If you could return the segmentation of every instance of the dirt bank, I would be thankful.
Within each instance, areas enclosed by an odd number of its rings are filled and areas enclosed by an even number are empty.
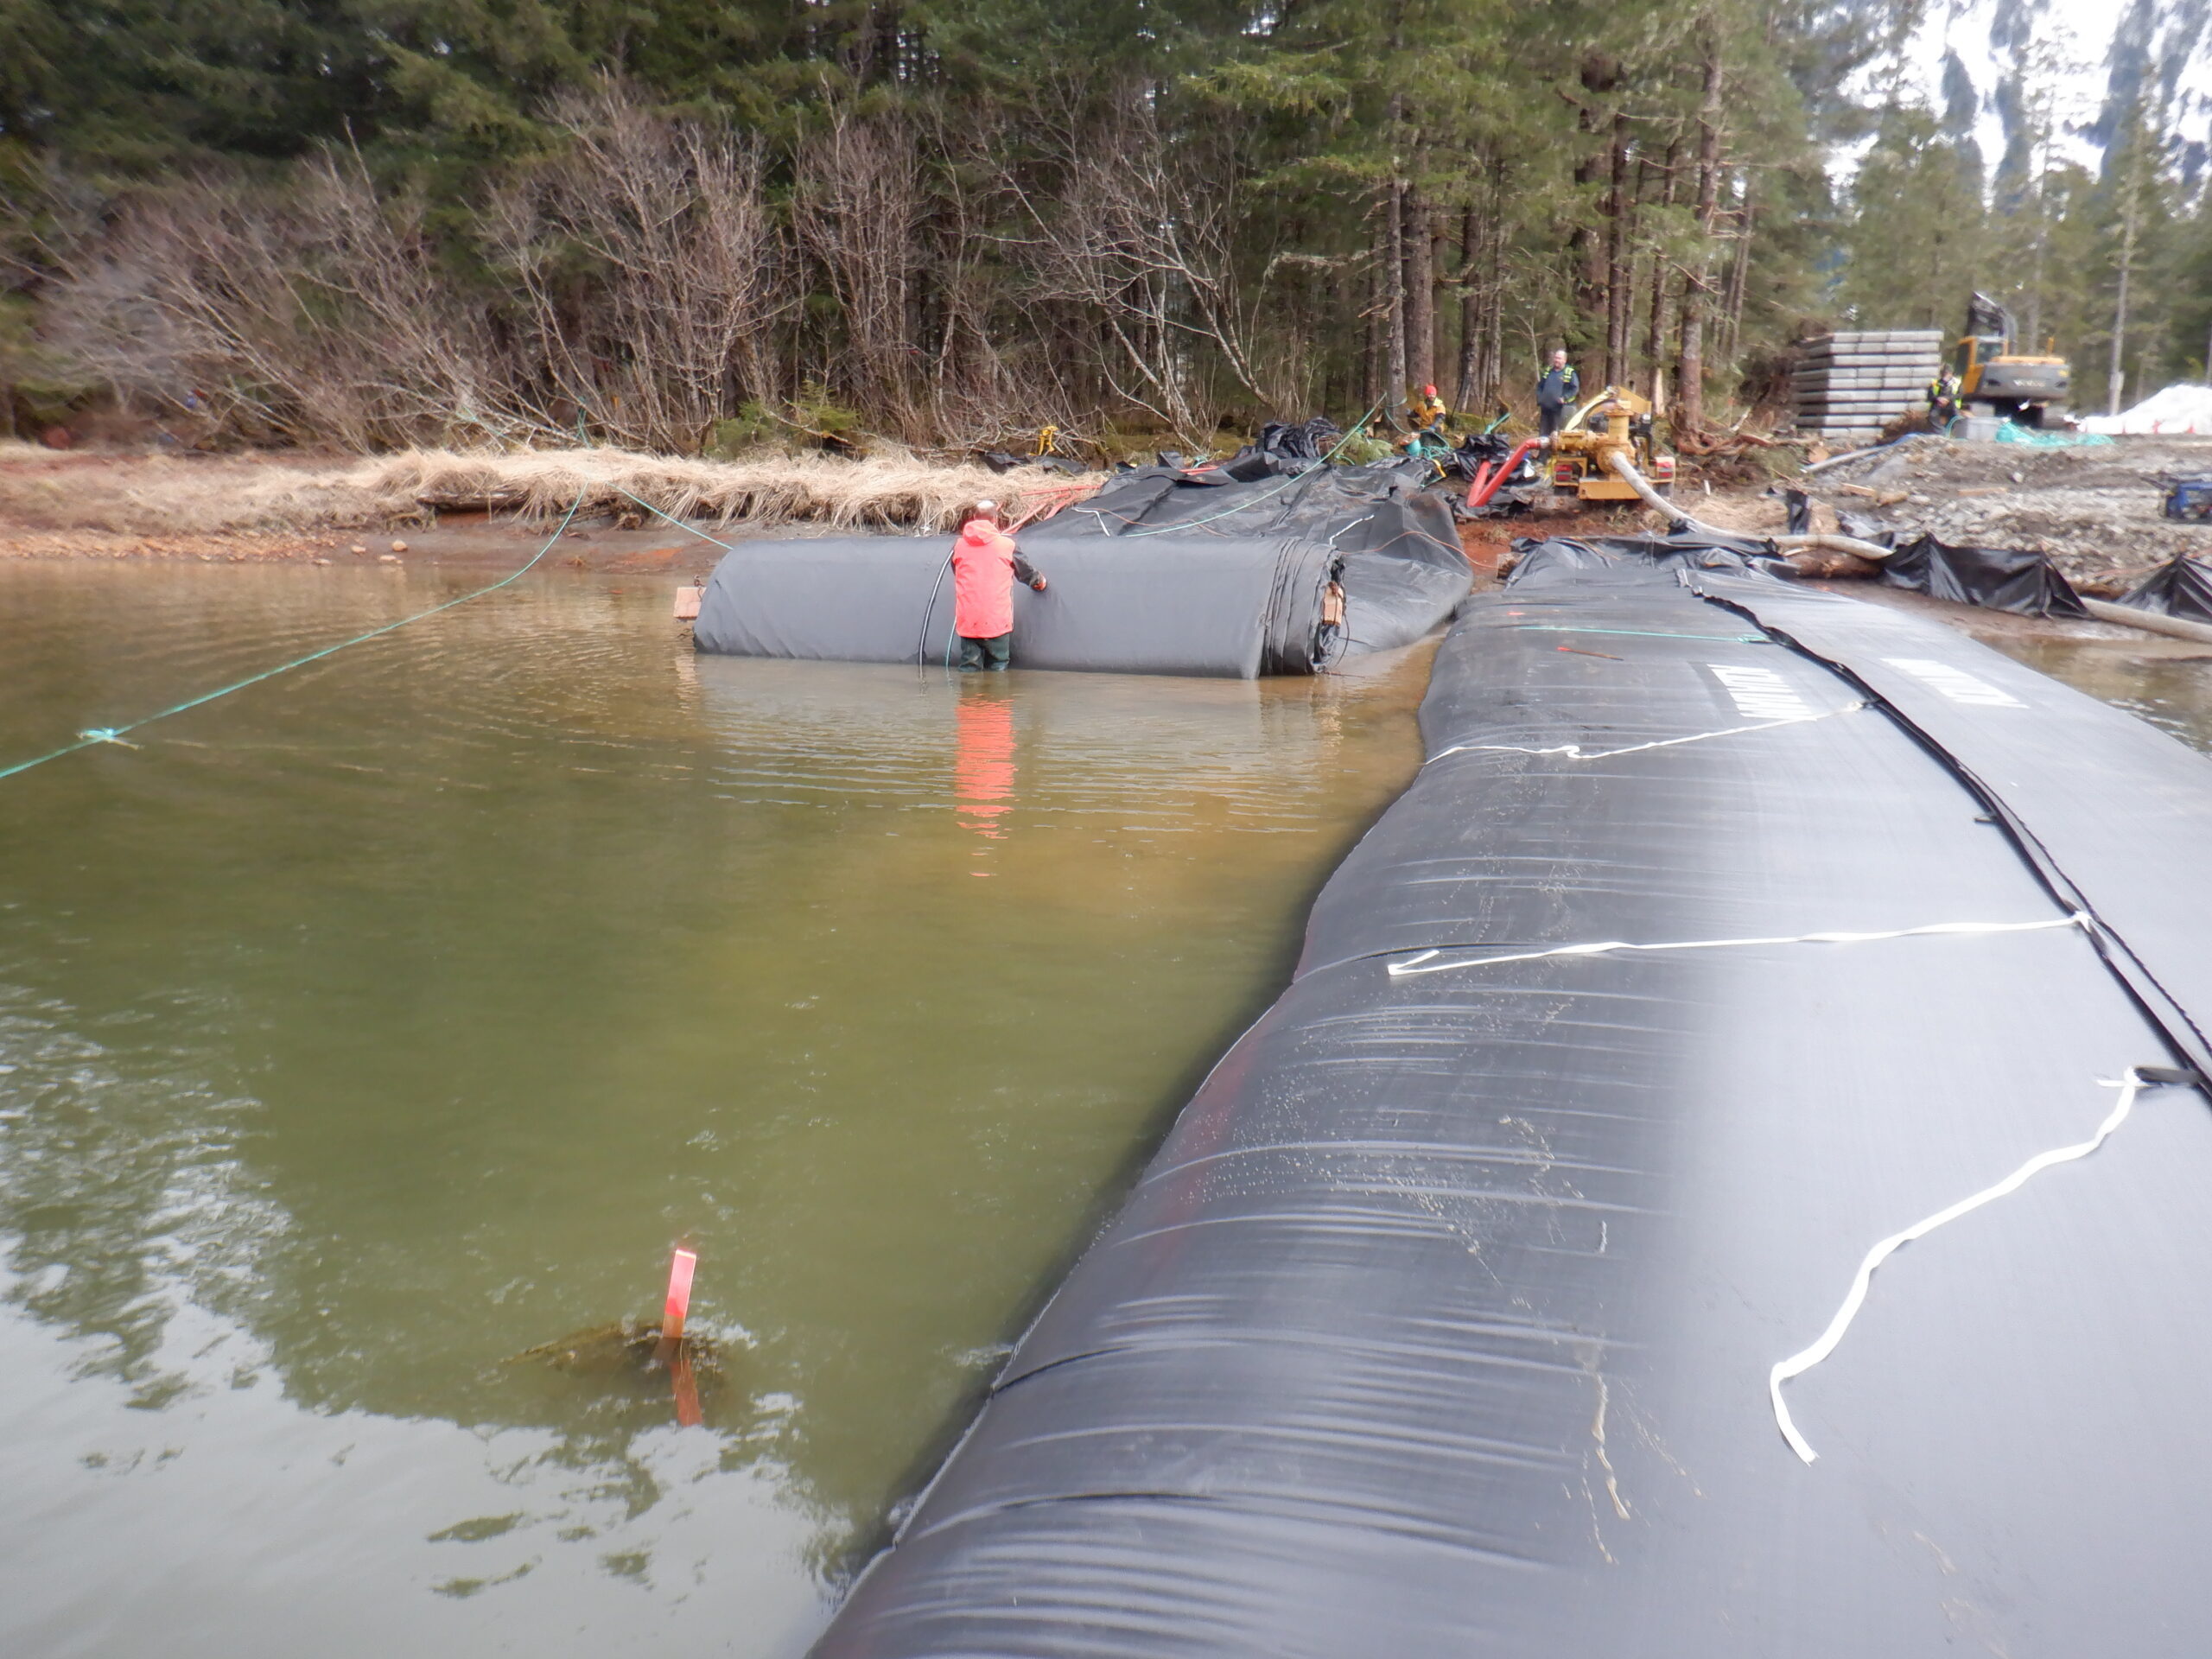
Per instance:
[[[1920,438],[1840,464],[1802,481],[1801,488],[1840,515],[1845,529],[1864,535],[1886,531],[1932,532],[1948,543],[2046,552],[2076,584],[2095,593],[2183,553],[2212,556],[2212,526],[2181,523],[2163,518],[2164,480],[2177,476],[2212,474],[2212,437],[2129,437],[2106,445],[2047,449],[2022,445]]]

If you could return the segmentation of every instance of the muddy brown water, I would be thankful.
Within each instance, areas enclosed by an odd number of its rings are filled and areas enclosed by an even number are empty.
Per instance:
[[[680,1651],[797,1655],[1015,1333],[1211,1062],[1287,977],[1311,893],[1415,766],[1422,655],[1365,677],[1251,683],[697,659],[669,618],[669,582],[561,570],[92,751],[0,783],[0,1652],[32,1656]],[[481,584],[480,570],[0,563],[0,756],[15,760]],[[665,1368],[506,1362],[597,1325],[657,1316],[670,1248],[699,1253],[692,1326],[716,1357],[696,1380],[702,1426],[680,1427]]]
[[[1018,1331],[1213,1058],[1280,988],[1312,893],[1415,766],[1422,653],[1357,677],[1250,684],[696,659],[669,620],[665,580],[560,571],[0,786],[0,1651],[45,1656],[697,1651],[797,1656]],[[484,579],[433,569],[0,564],[0,760],[17,759],[416,609]],[[2212,750],[2212,664],[2037,639],[2000,645]],[[669,1372],[592,1335],[655,1316],[669,1249],[698,1251],[696,1427],[681,1427]]]

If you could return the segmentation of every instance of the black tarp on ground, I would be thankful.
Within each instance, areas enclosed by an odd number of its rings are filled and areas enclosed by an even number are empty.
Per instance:
[[[2026,615],[2083,617],[2088,614],[2064,575],[2045,554],[2014,550],[1954,546],[1927,532],[1910,537],[1885,531],[1868,538],[1895,550],[1882,563],[1880,580],[1888,585],[1956,602]]]
[[[1421,722],[1432,760],[1323,893],[1296,982],[1215,1070],[1124,1208],[1019,1345],[976,1425],[821,1640],[818,1655],[1436,1656],[1631,1653],[1662,1659],[1904,1659],[1952,1654],[2192,1656],[2202,1649],[2196,1520],[2212,1447],[2201,1395],[2212,1344],[2196,1284],[2212,1239],[2212,1112],[2192,1090],[2153,1089],[2109,1145],[1910,1247],[1889,1263],[1836,1355],[1789,1389],[1820,1462],[1801,1465],[1776,1432],[1766,1372],[1821,1332],[1871,1243],[2094,1129],[2115,1097],[2100,1081],[2174,1056],[2082,930],[1565,957],[1392,976],[1398,966],[1612,939],[1662,943],[2064,918],[2066,910],[1948,763],[1840,675],[1683,584],[1791,597],[1774,581],[1610,566],[1471,601],[1442,649]],[[2133,852],[2126,801],[2154,796],[2183,814],[2212,803],[2212,766],[2110,709],[2070,709],[2060,743],[2106,747],[2116,768],[2071,855],[2109,892]],[[1872,607],[1854,611],[1851,652],[1988,668],[1972,641]],[[2205,882],[2189,860],[2142,855],[2131,878],[2146,891]]]
[[[1511,543],[1514,563],[1510,578],[1513,585],[1524,588],[1551,583],[1574,584],[1580,572],[1624,567],[1665,572],[1690,568],[1745,572],[1786,563],[1769,543],[1749,535],[1719,539],[1679,531],[1671,534],[1592,537],[1521,537]]]
[[[1107,537],[1128,545],[1169,534],[1227,538],[1297,537],[1329,544],[1343,558],[1342,582],[1347,598],[1347,648],[1356,652],[1392,648],[1421,639],[1441,623],[1468,589],[1471,575],[1446,499],[1383,464],[1371,467],[1321,466],[1300,474],[1285,473],[1268,457],[1255,456],[1249,479],[1220,468],[1198,473],[1163,467],[1139,468],[1118,475],[1094,497],[1024,532],[1021,543],[1042,559],[1047,549],[1068,542]]]
[[[2187,556],[2177,556],[2117,602],[2141,609],[2212,624],[2212,564]]]
[[[1032,534],[1020,539],[1050,583],[1043,594],[1014,585],[1014,664],[1025,667],[1249,677],[1312,672],[1342,645],[1323,621],[1323,598],[1335,560],[1328,548],[1308,539],[1165,536],[1133,541],[1068,537],[1046,544]],[[953,582],[947,567],[951,538],[881,537],[740,543],[718,563],[703,596],[693,637],[701,651],[746,656],[879,662],[956,661]]]

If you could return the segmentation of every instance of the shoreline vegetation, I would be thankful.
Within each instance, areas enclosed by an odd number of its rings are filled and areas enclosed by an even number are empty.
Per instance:
[[[1040,513],[1090,493],[1101,480],[1035,466],[998,474],[979,464],[943,464],[895,454],[853,461],[826,455],[775,455],[724,461],[595,448],[474,454],[420,449],[364,460],[301,453],[208,455],[88,450],[58,452],[24,443],[0,443],[0,555],[121,556],[275,557],[327,542],[331,534],[420,531],[446,522],[535,528],[558,519],[582,493],[581,518],[610,518],[624,528],[659,524],[645,507],[708,527],[760,530],[794,524],[948,533],[961,506],[988,496],[1017,516]]]
[[[2200,371],[2212,300],[2212,203],[2171,111],[2116,57],[2093,169],[2063,152],[2050,19],[2023,22],[2004,50],[2006,149],[1994,156],[1905,89],[1916,7],[1651,0],[1608,6],[1082,6],[1044,14],[990,0],[934,6],[731,3],[604,9],[275,4],[186,7],[155,25],[34,0],[0,75],[0,436],[137,420],[194,447],[328,447],[351,454],[579,445],[730,458],[805,435],[836,443],[873,434],[913,450],[1020,448],[1043,428],[1094,462],[1131,433],[1192,453],[1224,428],[1395,408],[1424,384],[1475,419],[1528,392],[1553,346],[1566,346],[1587,385],[1624,384],[1652,399],[1681,454],[1790,421],[1789,346],[1835,327],[1955,328],[1976,289],[2010,305],[2024,335],[2070,356],[2083,394],[2120,372],[2139,391]]]

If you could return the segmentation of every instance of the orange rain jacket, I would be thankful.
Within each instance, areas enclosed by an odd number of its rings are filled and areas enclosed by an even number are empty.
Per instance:
[[[1036,588],[1042,586],[1042,577],[1019,552],[1013,539],[986,518],[975,518],[962,526],[951,556],[955,578],[956,632],[962,637],[984,639],[1011,632],[1013,619],[1012,582],[1017,577]]]

